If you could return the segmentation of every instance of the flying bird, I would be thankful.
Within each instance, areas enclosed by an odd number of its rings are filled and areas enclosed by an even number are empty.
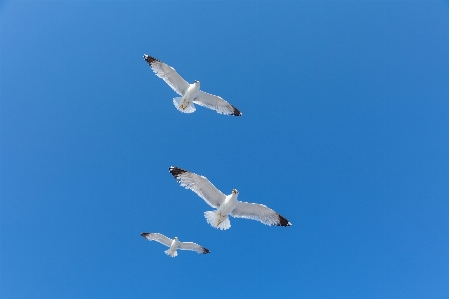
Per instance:
[[[177,256],[177,249],[184,250],[190,250],[195,251],[200,254],[206,254],[211,252],[209,250],[195,243],[191,242],[180,242],[176,236],[173,240],[161,234],[157,233],[141,233],[141,236],[151,241],[156,241],[169,247],[170,248],[164,251],[168,256],[175,257]]]
[[[193,84],[190,84],[179,75],[174,68],[164,63],[157,59],[146,54],[144,54],[144,58],[156,75],[162,79],[177,93],[182,96],[173,98],[173,103],[178,110],[184,113],[193,113],[196,109],[194,103],[214,110],[221,114],[237,116],[241,116],[242,114],[238,109],[220,97],[204,92],[200,90],[200,81],[195,80]]]
[[[213,227],[222,230],[230,229],[230,221],[228,216],[230,215],[236,218],[243,218],[257,220],[267,225],[278,226],[291,226],[292,224],[285,218],[273,210],[264,205],[239,201],[237,198],[239,193],[236,189],[233,189],[231,194],[226,196],[211,183],[207,178],[180,168],[171,166],[169,170],[175,179],[184,187],[193,191],[199,196],[208,204],[217,210],[212,211],[208,211],[204,213],[207,222]]]

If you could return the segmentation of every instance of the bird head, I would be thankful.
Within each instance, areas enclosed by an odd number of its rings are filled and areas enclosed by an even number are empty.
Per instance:
[[[234,194],[238,194],[239,192],[238,193],[237,189],[233,189],[232,192]]]

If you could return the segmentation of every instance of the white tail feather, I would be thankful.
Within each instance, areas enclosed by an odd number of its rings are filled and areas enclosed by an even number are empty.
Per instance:
[[[176,250],[172,253],[174,254],[171,254],[170,249],[168,249],[164,251],[166,254],[172,257],[176,257],[178,255]]]
[[[180,108],[182,97],[176,97],[174,98],[173,99],[173,103],[178,110],[184,113],[193,113],[196,109],[193,103],[192,102],[186,107],[184,109]]]
[[[229,217],[227,216],[223,219],[221,223],[219,225],[218,223],[220,219],[219,213],[216,212],[218,211],[206,211],[204,214],[205,217],[207,221],[212,227],[222,230],[226,230],[230,228],[231,227]]]

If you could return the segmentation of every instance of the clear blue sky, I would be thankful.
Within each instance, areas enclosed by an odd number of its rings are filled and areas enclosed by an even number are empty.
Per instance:
[[[297,2],[163,2],[138,1],[52,2],[17,1],[0,3],[1,47],[1,207],[0,298],[201,298],[213,296],[232,298],[449,298],[449,3],[441,1]],[[286,228],[265,226],[259,222],[232,218],[229,231],[215,230],[206,223],[203,212],[211,209],[196,194],[180,187],[167,171],[171,164],[204,175],[226,194],[237,187],[240,200],[265,204],[288,218],[294,225]],[[142,57],[145,52],[173,66],[187,81],[200,80],[202,90],[221,96],[243,111],[243,118],[224,116],[199,106],[194,114],[182,114],[171,104],[175,93],[153,73]],[[161,244],[144,240],[140,232],[156,232],[201,244],[212,251],[207,256],[183,251],[174,259],[167,257]]]

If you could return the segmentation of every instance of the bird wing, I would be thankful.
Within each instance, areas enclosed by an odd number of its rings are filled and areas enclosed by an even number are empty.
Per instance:
[[[282,226],[291,226],[291,223],[285,218],[281,215],[277,213],[273,210],[262,204],[258,204],[245,202],[241,202],[239,201],[234,209],[231,213],[232,216],[238,218],[243,218],[257,220],[267,225]]]
[[[151,241],[153,241],[153,240],[158,242],[169,247],[170,247],[173,240],[159,233],[141,233],[141,236]]]
[[[162,79],[177,93],[182,96],[184,95],[190,84],[182,78],[176,71],[174,68],[166,64],[155,58],[145,54],[144,58],[157,76]]]
[[[180,168],[171,166],[169,169],[170,172],[180,184],[182,186],[193,191],[203,199],[209,205],[214,208],[218,208],[224,201],[226,197],[223,193],[214,186],[208,179],[204,177]]]
[[[222,98],[218,96],[207,93],[199,90],[196,97],[194,98],[193,103],[215,110],[219,113],[228,115],[241,116],[242,114],[238,109],[226,101]]]
[[[178,249],[185,250],[190,250],[195,251],[200,254],[206,254],[210,252],[208,249],[201,246],[195,243],[191,242],[180,242],[178,246]]]

